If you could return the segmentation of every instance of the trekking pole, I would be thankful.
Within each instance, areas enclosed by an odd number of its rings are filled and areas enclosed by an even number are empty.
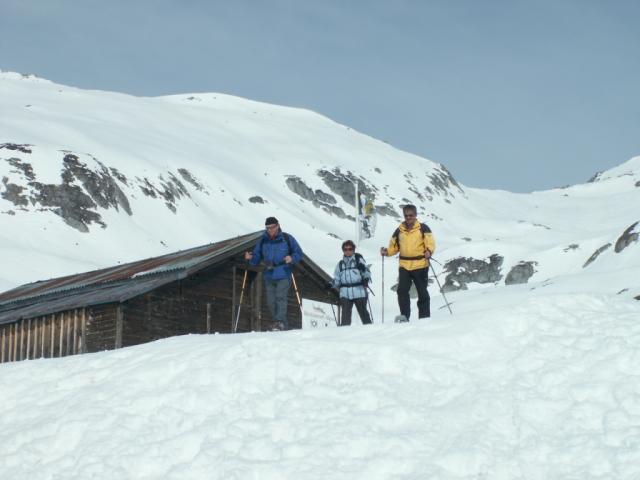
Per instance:
[[[233,333],[237,333],[237,325],[238,327],[240,313],[243,299],[248,272],[246,269],[243,278],[243,280],[240,298],[235,323],[233,329]]]
[[[369,310],[371,323],[374,324],[373,315],[370,299],[368,295],[367,296],[367,302]]]
[[[330,303],[332,312],[334,317],[334,320],[336,324],[336,326],[339,326],[337,317],[335,312],[334,305],[333,303]]]
[[[384,295],[385,291],[384,284],[384,270],[385,272],[384,266],[384,262],[385,256],[382,256],[382,279],[381,286],[382,290],[381,299],[382,305],[381,322],[384,323]]]
[[[301,314],[301,324],[303,323],[304,319],[304,314],[302,305],[301,300],[294,275],[292,271],[291,275],[292,281],[299,306]]]
[[[372,324],[374,323],[373,318],[373,314],[369,295],[369,291],[372,295],[376,296],[375,295],[371,289],[368,282],[364,282],[363,284],[364,288],[366,301],[368,308],[369,313],[370,315],[370,319]]]
[[[440,291],[445,301],[447,307],[452,315],[453,315],[450,305],[446,297],[439,280],[434,268],[431,262],[429,262],[429,264],[440,289]],[[436,261],[436,263],[440,263],[438,262]]]

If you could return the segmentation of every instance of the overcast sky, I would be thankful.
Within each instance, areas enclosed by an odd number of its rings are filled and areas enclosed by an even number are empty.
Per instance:
[[[417,0],[411,1],[283,0],[0,0],[0,69],[34,74],[62,84],[149,96],[178,93],[222,92],[267,102],[309,108],[395,146],[444,164],[458,180],[470,186],[530,191],[583,182],[599,171],[619,164],[640,153],[640,1],[610,0]]]

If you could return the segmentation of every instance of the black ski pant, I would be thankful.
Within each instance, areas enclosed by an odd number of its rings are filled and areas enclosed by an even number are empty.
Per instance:
[[[411,311],[409,290],[413,281],[416,288],[418,295],[417,305],[419,318],[426,318],[430,317],[430,297],[427,290],[428,280],[428,268],[412,270],[407,270],[401,267],[399,270],[399,282],[397,290],[398,302],[401,315],[409,319]]]
[[[367,310],[367,301],[366,296],[362,298],[351,299],[345,298],[340,298],[341,314],[341,326],[349,325],[351,324],[352,308],[354,303],[363,324],[372,324],[371,319]]]

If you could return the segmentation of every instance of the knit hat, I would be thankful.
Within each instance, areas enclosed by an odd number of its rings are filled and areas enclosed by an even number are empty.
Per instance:
[[[275,217],[271,216],[272,217],[267,217],[265,221],[265,226],[268,225],[278,224],[279,223],[277,219]]]

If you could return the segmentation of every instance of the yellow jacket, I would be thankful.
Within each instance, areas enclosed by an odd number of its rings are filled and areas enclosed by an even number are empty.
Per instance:
[[[408,270],[415,270],[429,267],[429,262],[424,256],[427,248],[432,254],[435,250],[435,241],[429,228],[426,224],[421,228],[420,222],[416,221],[409,231],[403,221],[398,228],[399,232],[396,239],[395,231],[389,243],[387,256],[392,256],[399,252],[400,256],[399,267]],[[424,227],[424,233],[421,231]],[[415,257],[422,257],[418,259]]]

